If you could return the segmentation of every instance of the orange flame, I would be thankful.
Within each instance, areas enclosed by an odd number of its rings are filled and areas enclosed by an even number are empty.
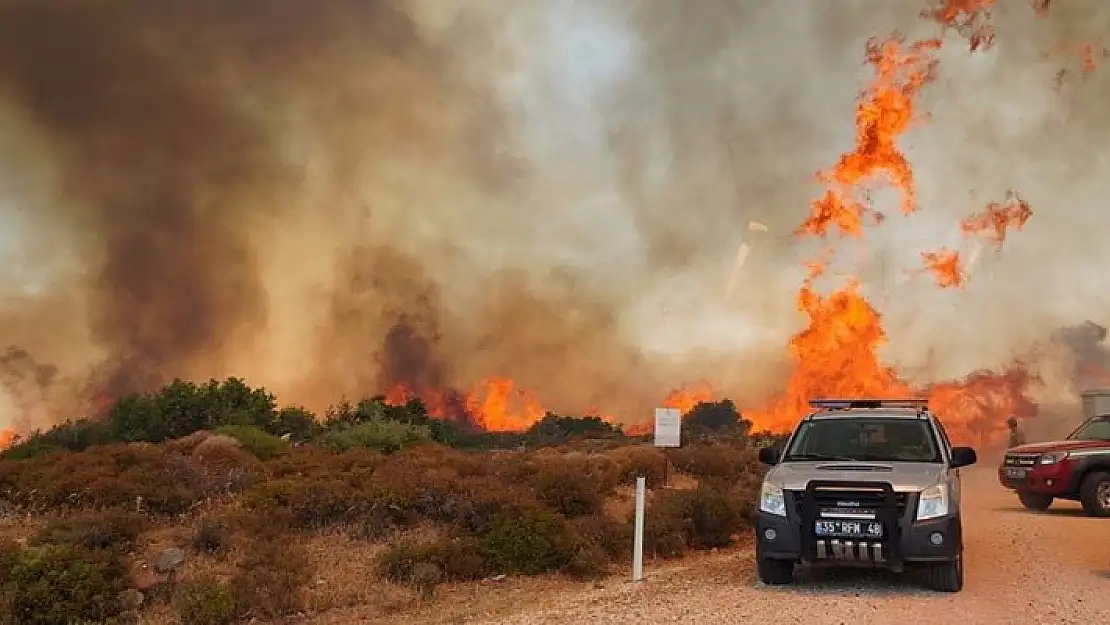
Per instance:
[[[11,429],[0,430],[0,450],[3,450],[7,449],[15,444],[17,437],[16,432]]]
[[[880,313],[863,297],[855,280],[825,297],[816,292],[812,282],[825,271],[824,260],[807,262],[809,272],[798,293],[798,309],[806,315],[809,324],[789,341],[794,368],[784,393],[760,411],[745,413],[756,425],[786,431],[809,410],[808,400],[818,397],[849,398],[858,397],[887,398],[921,395],[880,360],[877,353],[887,340]],[[798,230],[798,234],[825,237],[830,226],[838,225],[841,236],[861,237],[864,216],[871,210],[856,198],[881,172],[902,195],[902,214],[912,214],[916,209],[912,169],[896,143],[914,118],[915,100],[922,87],[932,80],[937,61],[933,54],[941,44],[934,39],[905,46],[898,35],[879,44],[871,41],[866,56],[876,72],[875,84],[863,92],[856,116],[857,140],[853,151],[843,155],[834,168],[820,177],[829,187],[825,195],[814,202],[811,215]],[[978,373],[964,382],[938,384],[924,390],[954,439],[987,443],[1004,434],[1001,416],[1013,412],[1028,417],[1030,404],[1023,394],[1028,376],[1019,369],[1004,374]],[[972,217],[965,221],[964,231],[980,232],[993,227],[1001,240],[1006,229],[995,225],[1000,221],[1019,229],[1031,213],[1025,203],[1011,193],[1009,206],[988,206],[987,218]],[[962,284],[958,253],[946,251],[922,254],[926,264],[944,286]],[[971,14],[991,6],[991,1],[944,2],[934,17],[945,24],[969,25],[977,23]]]
[[[1003,202],[990,202],[984,211],[965,218],[961,223],[961,229],[965,235],[971,236],[985,233],[994,245],[1000,248],[1005,241],[1008,229],[1020,230],[1032,215],[1032,211],[1028,203],[1017,194],[1011,191]]]
[[[988,49],[994,44],[995,31],[990,10],[995,5],[995,0],[939,0],[932,3],[934,7],[923,12],[921,16],[939,22],[944,30],[952,29],[968,38],[971,50]]]
[[[717,395],[711,386],[706,383],[702,383],[694,386],[683,386],[670,392],[663,400],[663,408],[678,408],[684,416],[700,403],[711,402],[716,400]]]
[[[884,217],[864,204],[854,193],[864,184],[884,173],[902,194],[901,210],[905,214],[912,214],[917,209],[912,169],[896,141],[920,118],[915,115],[915,99],[919,91],[932,80],[937,61],[931,53],[940,47],[939,40],[929,40],[915,43],[905,48],[901,37],[896,36],[881,42],[870,40],[867,46],[867,60],[876,70],[876,81],[863,92],[856,110],[857,137],[854,150],[843,155],[831,169],[817,173],[818,179],[829,186],[825,196],[812,204],[811,214],[794,233],[801,235],[813,235],[825,237],[830,227],[837,227],[840,235],[862,237],[863,218],[870,214],[876,224]]]
[[[520,431],[525,430],[545,416],[546,410],[531,391],[519,388],[512,380],[505,378],[487,378],[475,390],[468,394],[466,404],[470,413],[475,416],[478,425],[489,431]]]
[[[960,288],[965,285],[967,278],[966,272],[962,269],[959,253],[953,250],[943,249],[936,252],[921,252],[926,271],[932,274],[936,284],[942,288]]]

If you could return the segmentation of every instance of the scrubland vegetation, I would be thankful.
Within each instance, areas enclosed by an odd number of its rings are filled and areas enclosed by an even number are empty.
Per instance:
[[[636,476],[645,475],[649,490],[645,547],[648,558],[677,558],[687,552],[727,546],[749,527],[761,475],[755,449],[760,443],[729,401],[699,405],[686,417],[683,448],[661,450],[598,419],[548,416],[525,433],[504,434],[472,431],[464,426],[429,418],[419,401],[391,407],[380,398],[338,404],[320,419],[298,407],[278,409],[272,395],[234,379],[200,385],[177,381],[156,394],[122,398],[103,422],[75,421],[32,436],[0,456],[0,625],[178,621],[186,625],[215,625],[325,611],[361,602],[388,601],[365,588],[386,585],[421,601],[433,601],[440,586],[503,576],[553,574],[584,580],[601,578],[628,565],[632,542],[632,485]],[[337,570],[347,583],[341,588],[325,579]]]

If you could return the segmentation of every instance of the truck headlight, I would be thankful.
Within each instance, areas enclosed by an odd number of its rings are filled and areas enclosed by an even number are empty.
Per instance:
[[[1055,452],[1050,452],[1043,454],[1038,458],[1037,463],[1039,465],[1051,465],[1062,461],[1068,457],[1069,453],[1065,451],[1057,451]]]
[[[924,490],[920,493],[918,501],[916,520],[920,521],[938,518],[945,516],[949,513],[949,496],[948,489],[946,484],[941,483]]]
[[[763,512],[777,516],[786,517],[786,508],[783,487],[764,482],[761,491],[759,510]]]

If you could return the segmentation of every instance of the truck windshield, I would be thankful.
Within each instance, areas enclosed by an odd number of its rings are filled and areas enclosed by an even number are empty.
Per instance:
[[[831,461],[942,462],[939,447],[926,421],[916,419],[870,417],[866,418],[835,418],[806,421],[801,424],[784,457],[783,462],[816,460]]]
[[[1090,419],[1084,423],[1071,434],[1067,439],[1074,440],[1083,440],[1110,441],[1110,416],[1104,416]]]

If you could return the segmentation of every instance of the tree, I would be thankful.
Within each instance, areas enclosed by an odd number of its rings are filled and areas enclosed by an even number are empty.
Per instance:
[[[692,437],[715,436],[746,436],[752,425],[751,421],[744,420],[732,400],[725,399],[717,402],[701,402],[687,413],[683,422],[683,435]]]
[[[177,378],[157,392],[143,395],[134,394],[123,397],[109,411],[108,422],[116,440],[158,442],[187,435],[202,429],[213,429],[226,425],[247,425],[257,427],[269,433],[279,435],[282,424],[277,411],[275,398],[263,388],[253,389],[239,378],[230,378],[222,382],[213,379],[201,386]]]

